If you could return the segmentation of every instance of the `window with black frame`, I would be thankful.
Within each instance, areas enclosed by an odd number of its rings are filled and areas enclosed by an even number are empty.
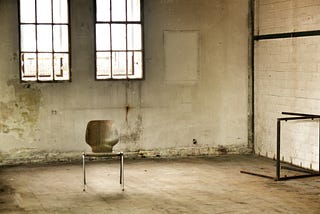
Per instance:
[[[20,41],[20,76],[22,81],[47,81],[51,82],[56,81],[63,81],[70,80],[70,65],[69,42],[69,4],[68,0],[19,0]]]
[[[142,6],[142,0],[96,0],[96,22],[95,26],[96,52],[96,79],[100,80],[117,79],[143,79],[143,41]]]

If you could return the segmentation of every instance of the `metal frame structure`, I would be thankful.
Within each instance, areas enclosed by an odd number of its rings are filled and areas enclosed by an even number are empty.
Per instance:
[[[87,183],[86,178],[85,161],[86,158],[89,157],[114,157],[119,156],[120,160],[120,182],[122,190],[123,192],[124,190],[124,154],[123,152],[117,153],[119,154],[113,153],[87,153],[83,152],[82,154],[83,172],[83,191],[86,191],[86,187]]]
[[[281,148],[281,122],[283,121],[288,122],[286,121],[301,120],[306,120],[310,119],[312,120],[316,119],[320,119],[320,115],[307,114],[299,113],[286,112],[282,112],[283,115],[288,115],[293,117],[285,117],[277,118],[277,138],[276,159],[276,176],[274,177],[266,175],[251,172],[245,171],[239,171],[242,173],[253,175],[266,178],[273,179],[276,181],[292,179],[309,177],[314,176],[320,176],[320,120],[319,123],[319,171],[316,171],[303,168],[296,166],[281,166],[280,154]],[[288,176],[281,177],[281,169],[284,169],[291,170],[299,172],[305,173],[307,173],[302,175]]]

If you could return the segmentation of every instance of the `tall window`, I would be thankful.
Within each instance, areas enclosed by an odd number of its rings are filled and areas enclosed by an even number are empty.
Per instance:
[[[95,28],[96,50],[96,79],[143,79],[143,63],[142,20],[141,5],[142,0],[96,0],[96,23]]]
[[[19,0],[20,22],[20,65],[21,81],[57,81],[70,80],[69,27],[68,0]]]

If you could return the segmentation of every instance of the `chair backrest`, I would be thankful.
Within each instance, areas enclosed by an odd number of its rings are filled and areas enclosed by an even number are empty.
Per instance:
[[[86,132],[85,140],[86,138],[86,143],[90,145],[92,149],[93,152],[112,152],[112,147],[116,144],[118,143],[120,137],[117,129],[115,126],[114,122],[111,120],[92,120],[94,121],[90,121],[87,125]]]

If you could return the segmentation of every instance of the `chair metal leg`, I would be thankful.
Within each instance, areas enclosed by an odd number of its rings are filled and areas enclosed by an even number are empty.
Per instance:
[[[120,169],[120,184],[122,184],[122,158],[121,160],[122,155],[123,154],[119,153],[119,157]]]
[[[85,163],[85,153],[82,154],[83,168],[83,191],[87,190],[86,189],[86,178]]]
[[[122,191],[124,191],[124,155],[122,151],[120,154],[120,183],[122,186]]]
[[[120,182],[122,190],[123,192],[124,190],[124,153],[122,152],[119,153],[120,161]],[[83,152],[82,155],[83,172],[83,191],[86,191],[86,184],[87,184],[86,180],[86,176],[85,161],[87,155]],[[87,157],[93,156],[94,155],[91,155]],[[100,156],[101,158],[101,155],[97,155]]]

